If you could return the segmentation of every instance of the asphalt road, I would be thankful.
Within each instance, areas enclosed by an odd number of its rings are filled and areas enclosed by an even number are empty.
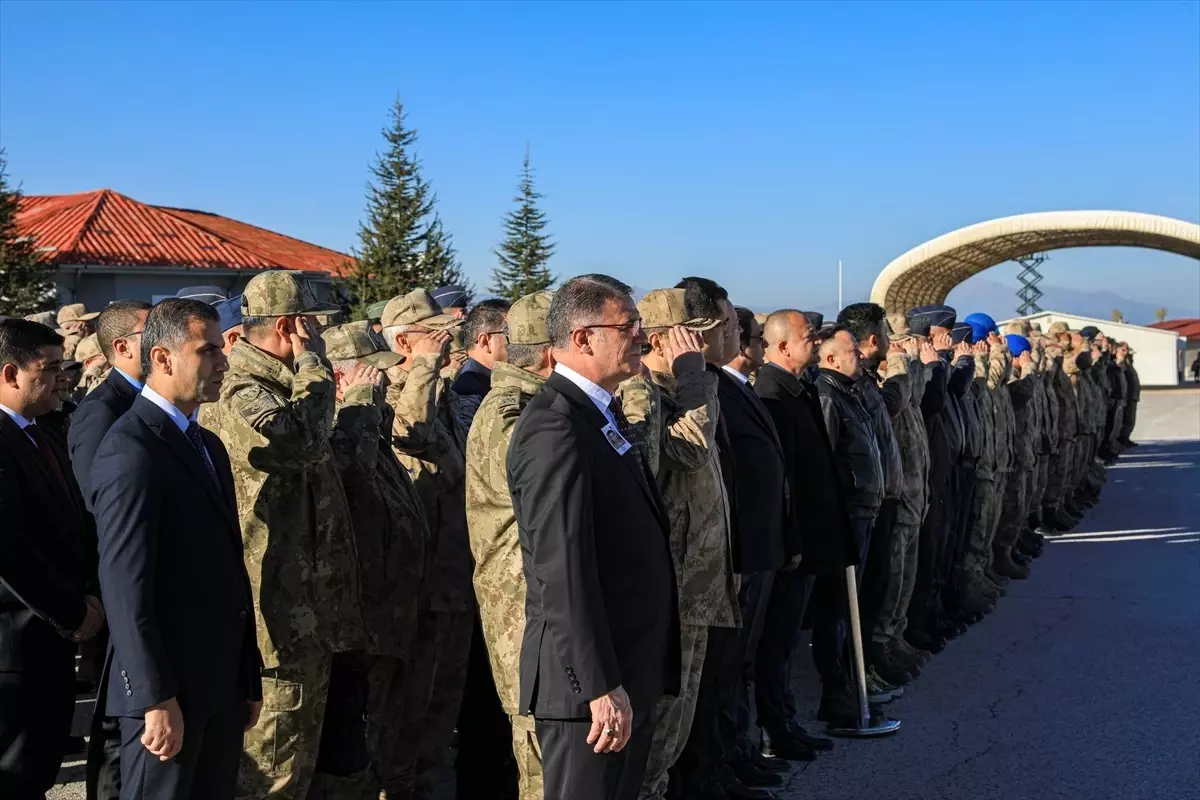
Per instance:
[[[936,657],[905,697],[887,706],[888,713],[904,721],[900,733],[888,739],[842,742],[816,762],[795,768],[776,797],[786,800],[1174,800],[1200,798],[1200,546],[1200,391],[1144,392],[1136,437],[1144,442],[1112,468],[1101,502],[1074,532],[1051,541],[1029,580],[1014,584],[995,612]],[[797,687],[815,717],[817,683],[807,652],[798,654]],[[49,794],[54,800],[83,796],[80,783],[69,783]],[[66,766],[61,778],[78,781],[79,766]],[[80,723],[88,706],[80,703]],[[452,796],[446,785],[438,795]]]

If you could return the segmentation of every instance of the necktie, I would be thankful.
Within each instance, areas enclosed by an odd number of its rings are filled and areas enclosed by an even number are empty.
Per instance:
[[[200,456],[207,470],[215,485],[220,487],[220,483],[214,466],[211,461],[201,435],[200,426],[194,421],[190,422],[186,432],[187,437]]]
[[[38,425],[29,425],[24,430],[36,443],[39,454],[50,471],[57,481],[61,489],[71,498],[69,485],[47,437],[43,430]]]
[[[624,414],[622,406],[617,398],[613,396],[607,408],[614,420],[618,431],[625,440],[633,444],[633,433],[631,425]]]

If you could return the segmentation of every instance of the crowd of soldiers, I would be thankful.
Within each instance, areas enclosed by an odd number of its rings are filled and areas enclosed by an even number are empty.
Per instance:
[[[655,479],[669,518],[683,659],[678,697],[663,697],[653,710],[654,738],[637,798],[770,798],[789,762],[813,759],[833,744],[801,728],[792,679],[801,627],[811,627],[822,692],[819,719],[851,725],[858,716],[847,659],[844,566],[858,564],[868,691],[874,715],[916,680],[931,657],[994,609],[1011,581],[1025,579],[1048,534],[1070,530],[1097,501],[1111,462],[1132,443],[1140,387],[1129,348],[1096,330],[1015,321],[1001,331],[990,317],[935,304],[892,315],[870,302],[848,306],[828,325],[819,313],[785,309],[762,315],[734,305],[714,282],[689,277],[673,288],[650,291],[637,305],[643,371],[617,390],[639,456]],[[427,798],[452,751],[459,798],[542,798],[541,755],[530,710],[521,706],[519,661],[525,629],[526,576],[506,464],[515,424],[556,366],[548,325],[555,292],[468,305],[462,288],[419,289],[371,306],[364,321],[342,322],[338,309],[318,303],[302,272],[270,271],[254,277],[239,297],[209,288],[183,291],[216,307],[228,362],[218,401],[202,406],[198,422],[221,439],[231,463],[262,664],[262,714],[245,736],[238,797]],[[151,306],[123,300],[99,314],[74,303],[34,320],[58,329],[65,341],[59,410],[46,417],[69,440],[72,412],[120,361],[122,374],[140,382],[135,341],[106,325],[106,313],[136,334]],[[747,456],[733,406],[767,410],[759,424],[765,456]],[[772,521],[748,531],[748,512],[773,504]],[[847,544],[824,558],[821,539],[844,533]],[[118,796],[113,777],[92,794]]]

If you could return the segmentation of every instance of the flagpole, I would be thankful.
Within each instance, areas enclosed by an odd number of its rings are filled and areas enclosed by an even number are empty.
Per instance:
[[[843,262],[839,258],[838,265],[838,311],[840,312],[843,307]]]

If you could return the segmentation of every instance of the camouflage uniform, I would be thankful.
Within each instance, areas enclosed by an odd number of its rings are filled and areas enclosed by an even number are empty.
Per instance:
[[[984,571],[987,562],[986,554],[998,515],[996,426],[996,412],[994,391],[989,387],[990,361],[985,354],[978,353],[974,355],[975,371],[971,392],[974,398],[978,421],[979,435],[978,456],[975,467],[975,489],[967,531],[967,540],[962,558],[956,570],[956,583],[970,592],[977,590],[984,579]]]
[[[1008,389],[1014,421],[1013,436],[1013,459],[1012,470],[1005,488],[1000,526],[993,544],[994,559],[1007,560],[1022,528],[1026,523],[1036,465],[1034,449],[1038,423],[1035,400],[1035,377],[1031,374],[1018,374],[1020,368],[1013,362],[1013,375],[1008,384]]]
[[[464,499],[465,467],[463,436],[456,421],[448,379],[441,378],[436,355],[411,356],[397,371],[385,399],[394,412],[390,438],[397,458],[408,471],[420,497],[431,536],[424,582],[421,591],[417,638],[412,661],[398,679],[404,696],[404,718],[399,727],[397,749],[404,755],[384,766],[383,785],[389,797],[423,796],[434,770],[441,762],[452,737],[464,688],[475,612],[471,556]],[[380,320],[384,328],[415,324],[433,330],[448,330],[462,325],[460,321],[443,313],[425,290],[420,289],[390,300]]]
[[[995,480],[992,513],[993,517],[984,554],[985,558],[984,573],[990,574],[994,559],[994,546],[999,535],[1005,500],[1009,490],[1009,483],[1018,480],[1014,476],[1018,471],[1016,431],[1016,421],[1009,388],[1011,372],[1011,357],[1003,338],[1000,343],[992,346],[989,354],[988,373],[988,387],[992,394],[994,413],[994,444],[996,456]]]
[[[379,388],[361,385],[347,388],[338,404],[331,443],[351,511],[359,559],[358,568],[369,643],[366,742],[375,773],[362,781],[362,793],[374,796],[383,788],[381,766],[396,762],[402,755],[398,748],[400,726],[405,724],[403,701],[403,665],[411,659],[413,642],[417,633],[419,595],[425,568],[425,552],[429,534],[423,506],[409,475],[389,446],[393,413]],[[331,361],[356,359],[384,370],[396,365],[399,355],[380,351],[386,346],[365,321],[330,328],[323,335]]]
[[[493,368],[491,389],[478,407],[467,439],[465,488],[470,545],[475,564],[474,586],[494,682],[500,702],[512,725],[512,746],[519,773],[518,788],[520,800],[540,800],[543,795],[541,756],[532,716],[519,714],[519,658],[525,626],[525,579],[518,531],[507,479],[506,460],[512,433],[521,412],[545,382],[545,378],[532,371],[500,362]],[[510,309],[508,320],[509,343],[525,345],[549,345],[546,323],[552,292],[541,292],[519,299]]]
[[[921,403],[929,372],[919,359],[903,354],[889,354],[885,384],[895,383],[901,394],[902,402],[892,420],[893,433],[901,456],[901,476],[900,494],[889,555],[890,575],[877,622],[871,634],[873,641],[881,645],[903,636],[907,619],[907,612],[916,579],[920,528],[928,508],[929,496],[929,444],[921,410]],[[900,335],[906,328],[902,317],[888,320],[894,333]]]
[[[64,360],[85,360],[76,356],[76,350],[85,337],[77,332],[66,329],[66,324],[73,322],[91,322],[99,316],[99,312],[88,313],[86,307],[83,303],[75,303],[66,305],[59,309],[55,318],[57,325],[57,332],[64,337]]]
[[[330,444],[334,418],[335,390],[331,366],[313,351],[300,354],[292,368],[242,338],[233,347],[219,402],[203,406],[202,423],[219,435],[229,452],[236,487],[246,564],[254,594],[258,644],[264,658],[262,715],[258,725],[247,733],[238,796],[304,798],[315,784],[317,758],[334,654],[362,649],[367,642],[360,601],[355,545],[346,498]],[[275,271],[252,278],[242,299],[244,315],[277,316],[311,313],[318,307],[301,273]]]
[[[1047,389],[1047,378],[1042,369],[1042,349],[1039,343],[1034,342],[1032,351],[1033,355],[1032,373],[1033,383],[1033,400],[1036,423],[1036,433],[1034,442],[1035,466],[1031,478],[1031,488],[1026,515],[1029,519],[1039,513],[1048,477],[1049,461],[1051,453],[1051,435],[1050,394]]]
[[[1078,411],[1077,402],[1070,378],[1066,371],[1067,360],[1061,347],[1053,346],[1046,349],[1054,364],[1051,372],[1058,412],[1057,419],[1058,449],[1051,462],[1046,493],[1043,503],[1043,514],[1052,521],[1064,515],[1064,502],[1068,499],[1069,481],[1075,457],[1075,450],[1078,433]]]

